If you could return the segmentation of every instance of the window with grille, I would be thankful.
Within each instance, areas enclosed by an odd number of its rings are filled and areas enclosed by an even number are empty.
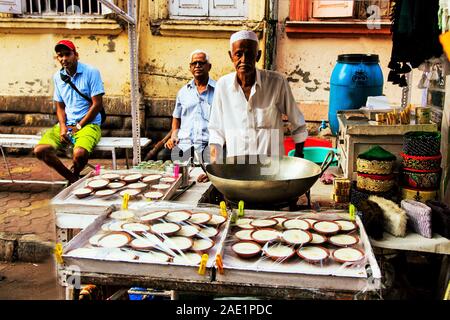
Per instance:
[[[50,16],[73,15],[103,15],[111,12],[110,9],[103,5],[98,0],[23,0],[22,5],[23,15],[46,15]]]
[[[226,18],[230,19],[237,18],[244,18],[246,11],[245,0],[169,0],[169,10],[171,18],[209,18]]]

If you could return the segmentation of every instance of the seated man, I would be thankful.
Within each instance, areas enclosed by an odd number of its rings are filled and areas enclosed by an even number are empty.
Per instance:
[[[36,157],[54,169],[71,183],[79,179],[80,173],[88,162],[89,155],[101,138],[101,131],[100,127],[102,119],[100,112],[103,108],[102,97],[104,93],[103,83],[98,69],[78,61],[79,57],[74,44],[68,40],[60,40],[55,47],[57,58],[63,68],[53,76],[54,84],[54,98],[58,122],[54,127],[45,132],[42,138],[34,150]],[[71,142],[71,137],[67,136],[70,130],[74,139],[73,152],[73,171],[69,170],[56,155],[56,149],[67,147]],[[84,97],[69,85],[68,80],[69,79],[85,97]],[[86,99],[91,98],[92,103]]]
[[[208,156],[208,151],[205,151],[209,141],[208,125],[215,87],[215,81],[209,77],[209,73],[211,66],[208,55],[205,51],[200,50],[196,50],[191,53],[190,60],[190,70],[194,77],[194,79],[180,89],[177,95],[175,108],[173,112],[172,127],[172,132],[171,136],[165,144],[166,149],[158,154],[158,160],[176,160],[187,161],[190,157],[194,157],[193,151]]]

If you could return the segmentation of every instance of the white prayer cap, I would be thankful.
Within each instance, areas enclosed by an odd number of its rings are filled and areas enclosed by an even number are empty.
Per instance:
[[[193,51],[192,51],[190,55],[190,60],[192,61],[193,56],[196,54],[204,54],[205,56],[206,61],[209,63],[210,63],[210,59],[208,53],[205,51],[201,49],[197,49]]]
[[[240,40],[246,40],[244,39],[255,41],[258,43],[259,43],[258,38],[255,32],[246,30],[242,30],[232,34],[230,38],[230,48],[231,48],[233,43]]]

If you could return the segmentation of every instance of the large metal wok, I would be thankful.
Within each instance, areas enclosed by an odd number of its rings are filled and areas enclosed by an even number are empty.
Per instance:
[[[295,199],[309,190],[321,176],[331,163],[334,157],[334,152],[330,150],[321,166],[305,159],[285,156],[279,157],[240,156],[227,158],[224,164],[207,164],[206,167],[199,156],[199,161],[203,169],[211,182],[228,200],[235,201],[243,200],[245,202],[255,204],[275,204],[287,202]]]

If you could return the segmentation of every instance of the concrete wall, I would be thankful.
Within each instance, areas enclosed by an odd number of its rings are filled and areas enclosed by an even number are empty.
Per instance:
[[[295,96],[307,118],[313,121],[327,118],[330,83],[331,74],[339,54],[350,53],[367,53],[378,54],[384,78],[384,86],[383,91],[392,105],[400,105],[401,95],[401,88],[387,81],[389,70],[387,66],[391,57],[392,41],[390,35],[364,36],[348,36],[340,38],[334,37],[324,34],[320,37],[312,38],[303,35],[301,38],[288,36],[285,31],[285,21],[289,14],[289,0],[280,0],[279,5],[278,42],[276,64],[276,70],[289,77],[291,87]],[[422,90],[415,88],[422,74],[415,69],[413,77],[412,103],[419,104],[421,100]]]

